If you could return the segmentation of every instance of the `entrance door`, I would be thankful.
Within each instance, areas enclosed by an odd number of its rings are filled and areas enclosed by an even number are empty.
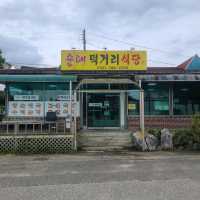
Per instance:
[[[87,100],[87,124],[89,128],[93,128],[113,127],[120,127],[120,98],[119,94],[110,94],[102,93],[96,94],[92,93],[88,93]]]

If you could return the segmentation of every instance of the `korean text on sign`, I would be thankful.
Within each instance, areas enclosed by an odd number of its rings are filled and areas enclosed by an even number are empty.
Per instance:
[[[147,56],[145,51],[82,51],[72,50],[74,51],[63,50],[61,53],[61,70],[65,71],[66,70],[120,70],[146,70],[147,64]]]

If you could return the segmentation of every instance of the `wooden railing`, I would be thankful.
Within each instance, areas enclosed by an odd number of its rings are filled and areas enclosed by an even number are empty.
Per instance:
[[[41,135],[42,134],[46,135],[51,134],[49,135],[58,134],[60,135],[65,134],[72,134],[69,132],[71,132],[69,128],[66,127],[66,122],[64,121],[49,122],[41,121],[36,122],[26,121],[3,121],[4,122],[0,122],[0,135],[30,135],[37,134]]]

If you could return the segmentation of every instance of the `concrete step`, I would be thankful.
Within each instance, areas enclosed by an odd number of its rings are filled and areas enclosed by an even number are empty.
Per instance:
[[[132,146],[131,133],[127,131],[114,131],[106,130],[108,131],[102,130],[103,131],[98,130],[96,131],[88,131],[82,132],[78,134],[78,146],[82,149],[102,150],[107,149],[114,150],[118,149],[129,148]]]
[[[124,146],[125,144],[125,146],[129,145],[128,146],[131,144],[131,140],[123,140],[117,139],[113,140],[106,138],[101,138],[97,140],[98,139],[92,138],[93,139],[89,138],[91,139],[79,139],[78,141],[81,146],[121,146],[119,145]]]
[[[100,151],[104,152],[102,151],[121,151],[119,152],[123,151],[127,151],[128,147],[126,150],[124,147],[118,146],[103,146],[99,147],[82,147],[81,150],[84,151],[91,152]]]

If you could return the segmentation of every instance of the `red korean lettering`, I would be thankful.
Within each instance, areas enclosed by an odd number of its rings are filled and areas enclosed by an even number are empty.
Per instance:
[[[72,65],[73,67],[74,59],[74,58],[72,54],[70,53],[66,56],[65,60],[67,64],[67,66],[71,67]]]
[[[82,55],[76,55],[76,63],[85,63],[85,61],[86,57]]]
[[[140,59],[141,59],[139,54],[133,54],[132,56],[131,54],[131,59],[135,65],[138,65],[140,63]]]
[[[129,54],[123,54],[121,58],[121,61],[124,63],[122,64],[127,64],[128,66],[129,62]]]

